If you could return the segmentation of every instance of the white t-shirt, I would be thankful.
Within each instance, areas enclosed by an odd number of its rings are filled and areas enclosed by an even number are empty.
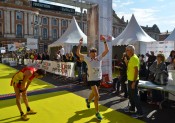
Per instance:
[[[61,48],[60,51],[60,53],[62,56],[66,54],[65,53],[64,48]]]
[[[61,58],[60,54],[57,54],[57,60],[60,60]]]
[[[88,81],[97,81],[102,79],[102,71],[101,67],[102,63],[102,57],[103,59],[102,55],[98,55],[100,56],[97,56],[95,60],[90,58],[91,57],[84,56],[84,60],[87,64],[88,70]]]

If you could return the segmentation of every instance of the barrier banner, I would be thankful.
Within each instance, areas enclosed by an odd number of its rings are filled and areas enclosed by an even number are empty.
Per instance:
[[[24,59],[24,64],[28,66],[32,66],[38,69],[42,69],[47,71],[47,72],[59,75],[70,77],[75,77],[75,73],[74,75],[75,69],[75,63],[71,62],[60,62],[52,61],[42,60],[44,61],[40,60],[34,60],[33,63],[31,59]]]

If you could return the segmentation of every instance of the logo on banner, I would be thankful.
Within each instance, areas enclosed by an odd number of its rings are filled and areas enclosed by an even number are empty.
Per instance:
[[[71,70],[71,64],[67,64],[61,63],[60,65],[60,62],[57,66],[58,70],[58,72],[62,74],[62,75],[66,75],[68,72],[69,71]]]
[[[16,51],[16,45],[14,44],[8,44],[8,51]]]
[[[42,64],[42,68],[45,70],[48,70],[51,65],[51,64],[47,62],[43,62]]]

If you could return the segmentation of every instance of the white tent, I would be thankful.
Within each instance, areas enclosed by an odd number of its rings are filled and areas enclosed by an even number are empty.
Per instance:
[[[134,44],[139,41],[146,42],[151,42],[156,41],[152,38],[145,32],[144,31],[138,24],[133,14],[130,20],[130,21],[127,26],[121,34],[112,41],[112,45],[114,46],[115,45],[123,45]]]
[[[175,28],[173,31],[164,41],[175,41]]]
[[[70,52],[72,47],[72,46],[80,44],[79,43],[79,41],[82,37],[83,39],[83,45],[87,45],[87,37],[82,31],[78,25],[74,17],[73,18],[67,29],[63,35],[56,41],[49,45],[49,50],[52,47],[60,46],[61,45],[65,48],[65,52]]]

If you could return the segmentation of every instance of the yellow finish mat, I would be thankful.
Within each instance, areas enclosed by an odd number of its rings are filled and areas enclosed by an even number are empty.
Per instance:
[[[17,70],[13,68],[3,64],[0,64],[0,95],[9,94],[14,93],[14,90],[12,86],[10,86],[11,79],[13,76],[17,71]],[[28,91],[40,90],[43,89],[48,88],[52,88],[55,86],[51,84],[50,84],[39,79],[34,79],[30,85],[28,89]]]
[[[96,118],[95,115],[94,103],[91,103],[91,108],[87,109],[85,102],[85,99],[72,93],[65,91],[59,91],[61,92],[56,92],[44,94],[37,95],[33,96],[29,96],[29,102],[31,109],[32,109],[38,112],[34,115],[27,115],[30,119],[24,122],[28,123],[94,123],[99,122]],[[19,116],[19,112],[15,103],[15,99],[8,99],[10,100],[6,100],[0,101],[0,123],[22,123],[22,122]],[[142,123],[144,122],[137,119],[132,118],[129,116],[111,109],[101,105],[100,104],[99,109],[104,119],[100,122],[102,123]],[[22,105],[23,111],[26,111],[25,105],[23,103]]]

